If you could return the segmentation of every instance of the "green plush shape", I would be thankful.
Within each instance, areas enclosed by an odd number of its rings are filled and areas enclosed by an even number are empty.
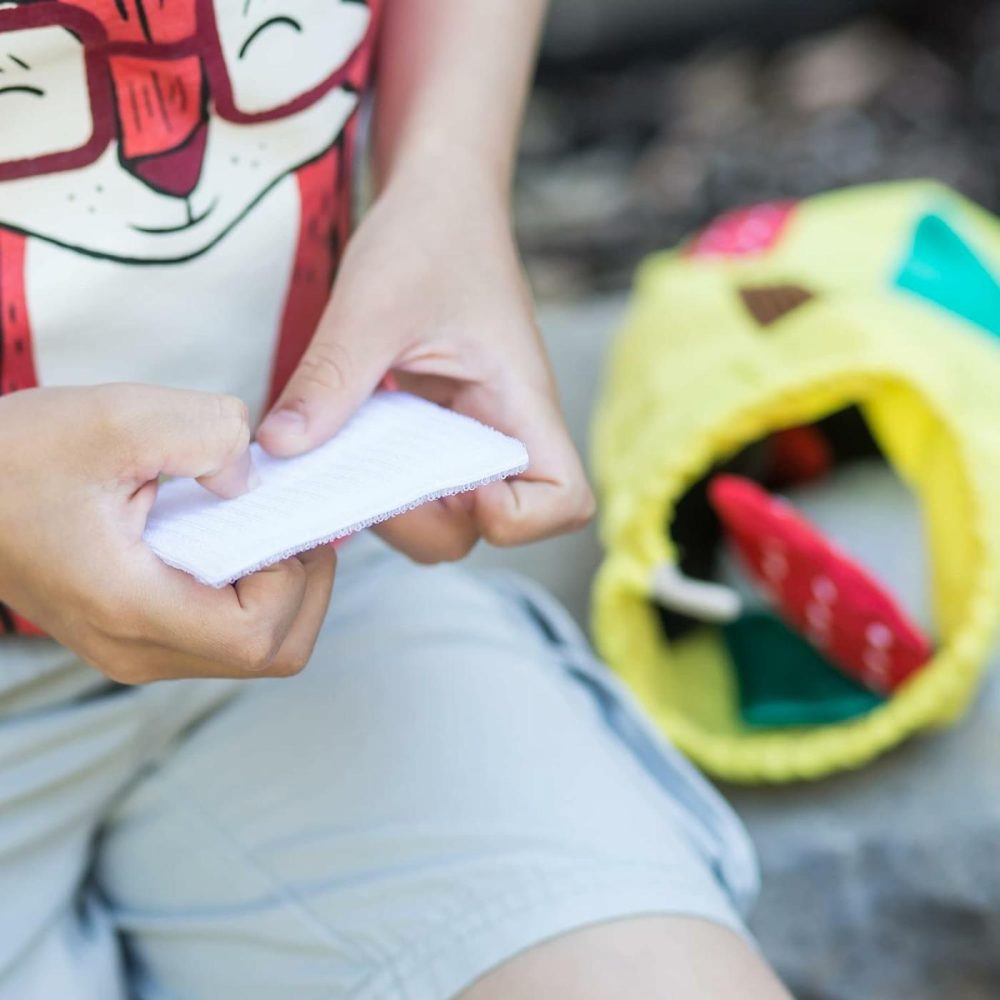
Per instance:
[[[929,214],[922,217],[917,224],[908,254],[895,280],[895,285],[968,320],[1000,338],[1000,286],[993,274],[944,218],[936,214]]]
[[[880,704],[884,699],[860,685],[837,669],[807,641],[773,615],[765,612],[752,612],[723,627],[724,639],[735,670],[738,685],[741,717],[748,726],[767,728],[816,725],[843,721],[865,714]]]

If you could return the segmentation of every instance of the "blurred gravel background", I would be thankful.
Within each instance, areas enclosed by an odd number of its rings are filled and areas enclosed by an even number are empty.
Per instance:
[[[889,3],[837,0],[786,3],[780,0],[557,0],[524,136],[516,202],[517,228],[538,297],[562,299],[627,287],[636,262],[649,251],[669,245],[725,208],[761,199],[807,195],[827,188],[882,179],[932,177],[945,181],[990,208],[1000,208],[1000,3],[983,0]]]

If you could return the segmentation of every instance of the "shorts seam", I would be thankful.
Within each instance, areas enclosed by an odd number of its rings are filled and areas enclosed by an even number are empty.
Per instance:
[[[169,790],[172,807],[185,809],[229,847],[232,855],[236,857],[271,888],[275,898],[303,920],[325,943],[343,946],[344,941],[324,923],[298,892],[254,858],[241,842],[206,810],[197,801],[176,779],[160,777],[166,794]],[[385,962],[385,956],[370,950],[359,942],[351,940],[349,945],[366,965]]]
[[[569,877],[549,877],[543,885],[508,893],[463,922],[460,928],[439,921],[420,942],[382,959],[384,965],[350,994],[352,1000],[370,1000],[393,997],[405,998],[411,996],[405,982],[417,970],[432,967],[448,951],[459,947],[470,938],[521,913],[527,913],[554,900],[561,904],[590,897],[599,900],[657,894],[661,900],[657,905],[635,910],[635,914],[656,912],[706,918],[705,913],[714,912],[719,918],[726,909],[732,920],[722,925],[735,929],[743,927],[731,898],[706,867],[703,878],[691,878],[661,864],[617,862],[613,866],[601,865],[578,869]],[[704,890],[706,882],[716,891],[719,905],[696,908],[668,903],[672,894],[681,899],[709,899]],[[575,924],[567,921],[555,934],[563,934],[596,921],[585,920]],[[497,962],[480,970],[479,976],[512,956],[497,955]],[[328,1000],[343,1000],[342,996],[331,995]]]

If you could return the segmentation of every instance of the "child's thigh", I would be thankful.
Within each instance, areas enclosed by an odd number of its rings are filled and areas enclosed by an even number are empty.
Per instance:
[[[388,997],[445,998],[523,948],[577,927],[639,913],[685,913],[738,927],[732,895],[753,882],[752,860],[729,813],[668,753],[645,741],[614,689],[576,672],[587,652],[511,587],[490,587],[453,568],[421,569],[366,543],[346,555],[331,616],[308,670],[292,680],[254,682],[185,738],[116,811],[102,846],[98,877],[130,949],[138,998]]]
[[[583,928],[545,942],[517,956],[473,984],[459,1000],[508,1000],[525,997],[556,997],[560,1000],[601,1000],[620,997],[639,1000],[793,1000],[757,951],[743,938],[717,924],[686,916],[647,915]]]

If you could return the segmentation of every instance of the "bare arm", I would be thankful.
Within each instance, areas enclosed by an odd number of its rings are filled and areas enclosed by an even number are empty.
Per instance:
[[[378,530],[389,542],[422,562],[461,557],[481,537],[500,545],[518,544],[577,528],[589,518],[594,504],[580,462],[564,425],[511,230],[510,189],[518,132],[545,6],[544,0],[388,0],[380,47],[375,132],[377,198],[349,244],[331,300],[311,346],[276,407],[294,411],[296,420],[265,420],[257,436],[274,454],[294,454],[332,436],[390,369],[402,386],[521,438],[527,446],[531,465],[521,477],[479,488],[473,495],[430,504],[385,523]]]
[[[530,81],[546,0],[388,0],[382,32],[375,137],[375,164],[380,187],[394,171],[412,166],[424,168],[458,160],[485,173],[506,187],[510,180],[523,107]]]

